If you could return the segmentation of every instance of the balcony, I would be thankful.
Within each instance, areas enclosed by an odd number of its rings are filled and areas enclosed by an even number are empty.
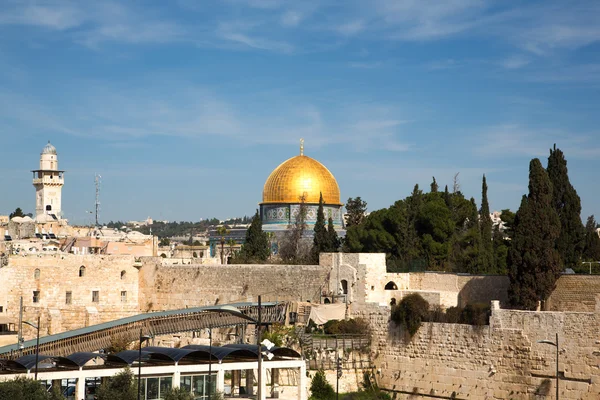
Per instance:
[[[50,185],[54,184],[55,185],[64,185],[64,179],[63,177],[55,176],[51,178],[48,176],[40,178],[34,178],[33,180],[33,184],[36,185],[41,184]]]

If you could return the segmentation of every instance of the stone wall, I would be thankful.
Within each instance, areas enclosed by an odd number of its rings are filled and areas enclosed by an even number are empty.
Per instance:
[[[595,302],[596,296],[600,294],[600,275],[562,275],[557,281],[555,290],[553,291],[546,304],[546,309],[550,311],[570,311],[593,312],[595,308]]]
[[[443,398],[476,399],[549,399],[554,397],[556,349],[549,345],[536,342],[545,339],[554,340],[558,332],[560,349],[559,368],[562,379],[560,383],[560,399],[596,399],[600,397],[600,370],[598,364],[598,350],[597,333],[600,326],[600,309],[590,313],[564,312],[531,312],[500,309],[497,302],[493,306],[493,314],[489,326],[479,327],[459,324],[425,323],[413,337],[409,338],[402,329],[389,320],[389,308],[371,309],[369,314],[373,330],[373,353],[380,386],[397,393],[398,398],[416,398],[421,395]]]
[[[258,295],[262,295],[262,301],[286,300],[319,302],[321,291],[327,280],[329,270],[320,266],[314,265],[205,265],[198,264],[180,265],[163,264],[160,258],[143,258],[140,273],[140,306],[142,311],[175,309],[249,301],[256,301]]]
[[[80,256],[65,254],[21,256],[10,257],[8,265],[0,268],[0,304],[4,310],[3,315],[18,323],[19,313],[19,299],[23,296],[24,320],[35,321],[41,315],[41,335],[44,336],[120,318],[137,313],[139,309],[138,300],[138,271],[133,265],[134,257],[124,256]],[[33,329],[25,325],[23,329],[26,340],[35,335]],[[66,292],[71,292],[71,304],[66,303]],[[98,291],[98,302],[93,301],[93,291]],[[34,291],[39,293],[39,301],[34,303]],[[86,269],[82,277],[79,272],[82,265]],[[122,292],[126,293],[122,300]]]

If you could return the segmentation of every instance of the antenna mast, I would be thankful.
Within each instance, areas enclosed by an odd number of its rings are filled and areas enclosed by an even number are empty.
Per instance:
[[[95,225],[99,227],[99,220],[100,202],[99,198],[100,194],[100,182],[101,176],[97,174],[95,174],[95,188],[96,192],[95,199]]]

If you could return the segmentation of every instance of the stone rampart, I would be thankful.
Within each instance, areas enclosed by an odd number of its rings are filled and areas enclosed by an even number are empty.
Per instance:
[[[82,256],[66,254],[36,255],[20,257],[10,257],[8,265],[0,268],[0,306],[3,306],[5,316],[18,323],[20,297],[23,297],[24,320],[35,321],[41,315],[41,332],[42,336],[61,332],[128,316],[138,312],[138,270],[133,266],[134,260],[132,256]],[[26,338],[32,338],[35,333],[33,329],[25,325],[23,329]]]
[[[142,311],[176,309],[182,308],[250,301],[256,301],[258,295],[262,295],[262,301],[286,300],[319,302],[322,289],[327,282],[329,269],[314,265],[203,265],[199,264],[181,265],[163,265],[160,258],[143,258],[140,273],[140,305]]]
[[[536,343],[540,340],[555,340],[555,333],[559,334],[560,399],[598,399],[600,392],[600,371],[598,367],[598,352],[597,334],[600,324],[600,313],[554,312],[531,312],[500,309],[496,303],[489,326],[478,326],[438,323],[425,323],[413,337],[409,338],[403,329],[389,321],[389,308],[371,309],[369,314],[373,330],[373,352],[380,386],[397,393],[398,398],[416,398],[421,395],[439,398],[474,399],[551,399],[555,392],[555,371],[556,349],[550,345]]]

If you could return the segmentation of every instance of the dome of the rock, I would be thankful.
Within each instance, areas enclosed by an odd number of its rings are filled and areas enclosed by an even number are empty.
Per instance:
[[[278,166],[270,175],[266,181],[263,190],[262,204],[274,204],[299,203],[304,195],[304,202],[308,204],[318,204],[321,192],[325,204],[336,205],[341,205],[340,198],[340,191],[336,180],[333,175],[326,167],[316,160],[310,157],[303,155],[298,155],[287,160]]]

